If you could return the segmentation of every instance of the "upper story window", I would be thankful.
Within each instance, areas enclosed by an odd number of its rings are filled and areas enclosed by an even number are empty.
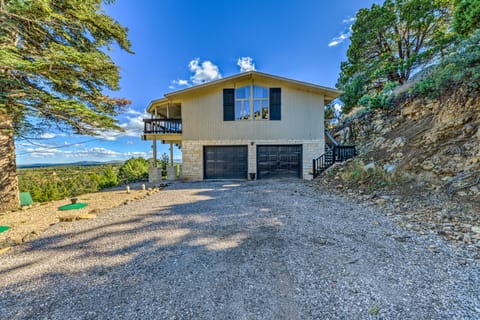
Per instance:
[[[269,119],[269,89],[267,88],[257,86],[253,86],[253,109],[254,119]]]
[[[235,120],[246,120],[250,119],[251,94],[250,90],[250,86],[247,86],[235,89]]]
[[[223,114],[224,121],[245,120],[281,120],[281,88],[269,88],[258,86],[252,84],[234,89],[223,89]]]
[[[269,120],[269,89],[267,88],[253,85],[249,85],[235,89],[235,120],[247,120],[252,118],[256,120],[262,119]]]

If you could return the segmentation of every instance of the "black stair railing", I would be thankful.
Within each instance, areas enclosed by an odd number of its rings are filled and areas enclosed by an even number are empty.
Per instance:
[[[337,145],[339,146],[325,144],[325,153],[319,157],[313,160],[313,178],[316,178],[319,174],[323,172],[336,162],[341,162],[347,160],[356,156],[356,150],[355,146],[345,146]]]
[[[349,159],[354,157],[356,154],[356,150],[355,146],[335,146],[333,149],[335,160],[341,162]]]

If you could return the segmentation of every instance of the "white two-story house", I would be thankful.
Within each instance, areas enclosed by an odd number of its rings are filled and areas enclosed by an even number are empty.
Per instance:
[[[182,169],[181,178],[188,180],[217,179],[263,179],[277,177],[295,177],[312,180],[312,160],[323,153],[325,141],[324,134],[324,105],[341,95],[338,90],[317,85],[254,71],[250,71],[166,94],[160,99],[152,101],[146,110],[153,116],[145,121],[143,140],[153,140],[155,158],[157,141],[180,146],[182,153]],[[154,167],[150,172],[151,180],[156,180],[158,176]]]

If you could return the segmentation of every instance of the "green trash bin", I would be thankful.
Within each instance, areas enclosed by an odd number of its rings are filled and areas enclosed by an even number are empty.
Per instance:
[[[0,233],[4,232],[10,229],[10,227],[8,226],[0,226]]]
[[[20,192],[20,202],[21,206],[27,206],[32,204],[33,202],[33,200],[29,192]]]
[[[58,207],[58,210],[64,211],[67,210],[72,210],[81,209],[87,206],[87,203],[76,203],[72,204],[69,204]]]

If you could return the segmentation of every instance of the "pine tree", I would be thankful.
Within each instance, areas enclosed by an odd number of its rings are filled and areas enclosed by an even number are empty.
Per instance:
[[[126,29],[104,12],[101,5],[113,3],[115,0],[0,0],[0,172],[0,211],[18,208],[18,182],[15,171],[14,134],[17,138],[29,135],[36,135],[49,128],[81,134],[96,135],[102,130],[120,129],[115,117],[129,101],[122,98],[113,98],[104,94],[105,89],[114,91],[119,89],[119,69],[105,52],[115,46],[131,53]]]
[[[375,4],[369,9],[362,9],[357,12],[356,20],[352,27],[351,43],[347,53],[347,61],[341,63],[341,71],[338,82],[337,87],[352,95],[344,95],[341,100],[350,106],[355,105],[358,100],[357,80],[361,78],[363,83],[362,91],[381,91],[387,82],[393,82],[402,84],[409,80],[413,73],[441,56],[443,51],[453,42],[454,35],[450,28],[453,8],[453,0],[385,0],[382,5]]]

